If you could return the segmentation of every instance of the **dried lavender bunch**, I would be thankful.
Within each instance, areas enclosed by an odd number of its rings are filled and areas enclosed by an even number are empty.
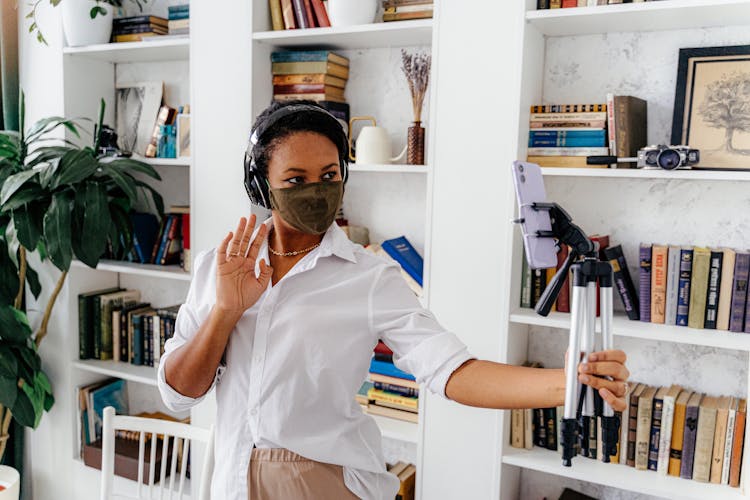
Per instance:
[[[421,121],[421,114],[423,103],[429,80],[431,61],[431,55],[424,53],[409,54],[403,49],[401,50],[402,60],[402,69],[407,79],[412,98],[414,121],[418,122]]]

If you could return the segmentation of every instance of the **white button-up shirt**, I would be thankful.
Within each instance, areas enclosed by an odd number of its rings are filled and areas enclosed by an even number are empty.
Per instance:
[[[431,313],[422,307],[403,279],[398,266],[352,243],[335,223],[327,231],[319,247],[304,256],[275,286],[270,285],[257,302],[243,314],[230,336],[224,355],[225,363],[219,366],[211,389],[216,388],[215,465],[211,488],[212,498],[219,500],[248,500],[247,471],[253,446],[286,448],[309,459],[343,466],[345,485],[356,495],[364,499],[393,500],[399,488],[399,479],[386,471],[379,427],[373,418],[364,413],[354,397],[367,375],[374,347],[381,338],[394,352],[394,365],[413,375],[430,390],[443,396],[448,378],[454,370],[472,357],[457,336],[441,327]],[[190,340],[208,316],[216,297],[216,249],[198,255],[188,296],[177,317],[174,337],[168,340],[158,369],[158,388],[167,407],[174,411],[186,410],[205,397],[193,398],[180,394],[165,381],[164,366],[173,351]],[[267,240],[259,250],[259,259],[268,259]]]

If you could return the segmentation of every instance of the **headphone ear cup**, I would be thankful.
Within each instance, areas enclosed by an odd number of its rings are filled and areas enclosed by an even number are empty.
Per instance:
[[[244,161],[245,165],[245,174],[244,183],[246,191],[251,202],[264,208],[270,209],[270,205],[267,187],[259,179],[255,163],[251,155],[246,153]]]

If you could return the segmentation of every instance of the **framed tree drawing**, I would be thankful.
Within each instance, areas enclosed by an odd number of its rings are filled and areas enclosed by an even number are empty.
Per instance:
[[[141,156],[145,156],[146,148],[150,142],[159,109],[161,105],[163,94],[163,82],[159,81],[116,84],[116,99],[115,103],[116,125],[116,131],[118,136],[120,149],[124,152],[134,153]]]
[[[671,141],[673,145],[684,144],[700,150],[700,162],[695,168],[724,169],[750,169],[750,45],[680,49]]]

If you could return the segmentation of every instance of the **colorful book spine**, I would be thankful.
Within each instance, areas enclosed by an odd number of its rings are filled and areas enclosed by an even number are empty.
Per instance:
[[[652,249],[650,244],[641,244],[639,249],[640,271],[639,281],[640,285],[639,301],[640,311],[640,321],[647,322],[651,322],[651,276],[652,254]]]
[[[625,310],[630,320],[639,320],[640,316],[640,309],[638,296],[623,253],[621,245],[617,245],[612,247],[608,247],[603,250],[605,256],[612,266],[614,278],[614,284],[619,294]]]
[[[712,250],[710,254],[708,284],[706,306],[706,310],[704,322],[704,328],[709,329],[716,329],[717,325],[719,298],[719,292],[721,284],[721,274],[723,262],[723,251],[719,250]]]
[[[737,399],[732,397],[730,404],[727,417],[727,422],[723,450],[720,484],[729,485],[729,478],[732,450],[732,446],[734,439],[735,423],[736,419]]]
[[[743,332],[745,318],[748,283],[750,272],[750,253],[742,252],[737,252],[735,260],[735,265],[733,281],[731,305],[730,326],[730,331],[735,332]]]
[[[721,278],[721,283],[719,291],[719,298],[716,329],[724,331],[729,330],[729,326],[731,310],[733,279],[736,256],[736,251],[726,248],[723,251],[723,256]]]
[[[694,250],[692,275],[690,297],[690,306],[688,316],[688,326],[692,328],[703,329],[705,324],[705,316],[709,274],[710,258],[710,252],[707,248],[695,247]]]
[[[550,450],[557,450],[558,443],[557,440],[557,435],[556,408],[544,408],[543,412],[546,428],[546,448]]]
[[[746,417],[746,399],[739,400],[735,418],[735,427],[732,446],[731,459],[729,477],[729,485],[732,487],[739,487],[742,460],[742,456],[744,445],[744,441]]]
[[[651,322],[664,324],[665,320],[666,300],[668,247],[664,245],[652,245],[652,266],[651,275],[652,279],[651,286]]]
[[[663,396],[660,389],[653,401],[652,418],[650,434],[649,449],[647,467],[650,470],[656,471],[658,467],[659,449],[661,438],[661,432],[663,409]]]
[[[696,434],[698,427],[700,396],[695,404],[696,399],[692,398],[686,407],[685,424],[683,438],[683,446],[680,473],[680,477],[684,479],[692,479],[696,439]]]
[[[696,436],[692,479],[701,482],[708,482],[710,478],[710,471],[717,415],[717,397],[706,396],[700,406]]]
[[[674,419],[674,412],[677,394],[670,390],[663,398],[661,418],[661,424],[656,471],[662,475],[667,475],[671,448],[671,442]]]
[[[520,306],[523,308],[531,308],[532,292],[532,271],[529,266],[524,254],[521,258],[522,262],[521,281],[521,295]]]
[[[549,138],[545,137],[529,138],[528,148],[549,147],[581,148],[598,147],[603,147],[605,141],[603,138],[593,137],[567,137]]]
[[[415,380],[414,376],[401,370],[391,363],[376,360],[373,358],[370,363],[370,372],[383,375],[409,380]]]
[[[595,112],[606,112],[606,104],[552,104],[548,105],[534,105],[530,106],[530,113],[572,113]]]
[[[656,387],[647,387],[641,394],[638,399],[638,418],[636,434],[636,443],[635,466],[636,470],[646,470],[648,466],[649,451],[651,434],[651,430],[653,407],[653,399],[656,391]]]
[[[668,251],[667,274],[666,302],[665,309],[665,324],[670,325],[676,325],[676,320],[678,299],[679,281],[680,253],[680,248],[676,246],[670,246]]]
[[[680,326],[687,326],[689,317],[690,293],[690,288],[692,277],[693,248],[682,248],[680,252],[680,264],[678,286],[678,299],[676,320],[676,324]]]
[[[672,422],[672,434],[670,446],[668,468],[667,473],[671,476],[679,477],[680,475],[683,447],[683,443],[685,423],[687,403],[691,395],[690,391],[685,391],[675,400],[674,414]]]
[[[385,391],[401,395],[407,397],[418,397],[418,389],[411,388],[388,383],[378,382],[374,382],[374,388],[383,391]]]
[[[627,441],[627,451],[626,464],[631,467],[635,467],[636,448],[638,413],[638,398],[643,389],[643,385],[639,384],[630,394],[629,407],[629,419],[627,423],[628,428]]]

